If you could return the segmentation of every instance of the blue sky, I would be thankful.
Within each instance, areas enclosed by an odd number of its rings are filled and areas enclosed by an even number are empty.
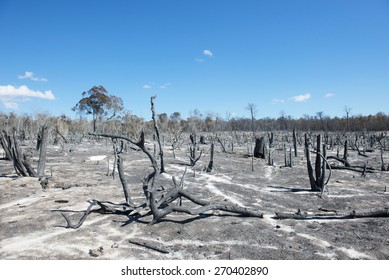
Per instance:
[[[245,107],[253,102],[258,108],[257,118],[278,117],[281,112],[298,118],[306,114],[313,115],[320,110],[331,116],[344,116],[344,106],[350,106],[352,114],[374,114],[381,111],[388,114],[389,74],[389,1],[329,0],[264,1],[254,0],[231,1],[227,0],[140,0],[76,1],[72,0],[42,1],[0,0],[0,111],[33,114],[42,112],[56,115],[65,114],[75,117],[71,109],[81,98],[81,93],[96,85],[102,85],[112,94],[121,97],[127,110],[149,120],[150,96],[157,95],[156,104],[158,113],[180,111],[185,118],[195,108],[205,115],[211,111],[225,118],[227,112],[238,117],[250,116]]]

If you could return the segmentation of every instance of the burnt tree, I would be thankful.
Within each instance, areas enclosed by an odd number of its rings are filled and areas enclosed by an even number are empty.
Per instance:
[[[38,166],[37,169],[37,175],[38,177],[42,177],[44,176],[46,160],[47,145],[48,133],[48,126],[43,126],[41,130],[40,137],[41,141],[39,149],[40,149]]]
[[[4,131],[0,131],[0,142],[5,154],[5,159],[11,161],[12,159],[12,145],[10,135],[9,137],[7,133],[4,129]]]
[[[197,156],[198,143],[197,142],[195,130],[194,132],[193,130],[189,137],[191,142],[189,147],[189,151],[190,165],[191,166],[193,167],[201,157],[203,151],[201,150],[199,155]]]
[[[331,168],[327,161],[326,156],[326,145],[322,145],[322,136],[320,135],[317,136],[317,142],[315,154],[316,154],[315,169],[313,168],[311,158],[311,153],[310,149],[311,143],[306,133],[305,138],[305,150],[307,162],[307,167],[310,184],[312,191],[323,192],[325,187],[328,183],[330,179],[331,175]],[[326,168],[328,167],[330,171],[327,181],[325,181],[326,173]]]
[[[212,140],[211,144],[210,159],[210,161],[206,169],[206,172],[210,173],[211,171],[212,173],[214,162],[214,143]]]
[[[265,159],[266,157],[266,146],[265,137],[260,137],[262,138],[256,138],[256,141],[254,149],[254,157],[259,158]]]
[[[160,163],[161,167],[160,169],[160,173],[164,173],[165,171],[164,159],[164,155],[161,142],[159,130],[156,119],[155,115],[155,108],[154,101],[156,97],[154,96],[152,97],[151,98],[151,105],[152,117],[154,128],[156,135],[157,140],[159,148]]]

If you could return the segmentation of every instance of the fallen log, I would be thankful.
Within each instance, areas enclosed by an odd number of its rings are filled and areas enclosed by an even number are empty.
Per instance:
[[[370,209],[354,210],[347,212],[330,211],[314,212],[301,212],[300,209],[295,213],[287,212],[276,212],[274,219],[289,219],[302,220],[325,219],[344,219],[367,218],[378,218],[389,217],[389,208],[383,208],[379,209]]]

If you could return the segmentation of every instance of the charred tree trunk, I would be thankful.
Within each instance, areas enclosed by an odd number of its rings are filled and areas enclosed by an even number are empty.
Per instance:
[[[348,161],[348,139],[346,139],[344,145],[344,151],[343,156],[344,164],[346,167],[350,167],[350,165]]]
[[[7,135],[6,131],[0,131],[0,141],[2,146],[5,153],[5,159],[8,160],[12,160],[12,146],[10,137]]]
[[[293,129],[293,140],[294,152],[294,156],[296,157],[298,156],[297,149],[297,138],[296,131],[297,130]]]
[[[266,149],[265,138],[263,137],[259,138],[256,138],[256,141],[254,149],[254,157],[259,158],[265,159],[266,157]]]
[[[127,204],[131,205],[133,204],[130,193],[128,187],[127,180],[124,173],[123,166],[123,160],[119,152],[117,155],[117,165],[119,176],[123,189],[125,200]]]
[[[41,139],[40,152],[38,166],[37,171],[37,175],[38,177],[42,177],[44,176],[46,160],[47,145],[48,133],[48,128],[47,126],[43,126],[41,130]]]
[[[160,135],[156,120],[155,115],[155,110],[154,101],[156,97],[154,96],[152,97],[151,98],[151,106],[152,116],[154,127],[156,134],[157,139],[159,147],[160,163],[161,167],[160,169],[160,173],[164,173],[165,172],[164,157],[163,151],[161,143]]]
[[[322,145],[321,135],[317,135],[317,147],[316,152],[315,170],[313,170],[311,159],[310,142],[307,135],[306,133],[305,138],[305,147],[307,162],[307,167],[311,188],[312,191],[319,191],[323,192],[325,187],[328,183],[332,174],[330,173],[328,178],[325,183],[326,171],[326,167],[331,168],[328,163],[326,157],[326,145]],[[320,150],[323,149],[323,151]]]
[[[23,160],[23,154],[19,146],[18,141],[16,135],[16,130],[13,131],[13,136],[11,141],[12,143],[12,157],[15,170],[18,175],[23,177],[27,177],[28,175],[28,173],[24,165]]]
[[[381,149],[381,171],[385,171],[389,171],[389,169],[387,170],[386,169],[384,161],[384,159],[383,152],[384,154],[382,147]],[[389,165],[387,166],[389,167]]]
[[[272,148],[273,147],[274,139],[274,134],[275,133],[271,132],[269,134],[268,132],[269,144],[269,148]]]
[[[222,148],[223,153],[227,153],[225,146],[225,145],[222,140],[218,137],[216,137],[217,142],[218,141]],[[233,143],[232,145],[232,151],[233,149]]]
[[[206,167],[206,172],[210,173],[211,172],[212,172],[214,161],[214,142],[212,142],[211,145],[211,150],[210,161],[207,168]]]
[[[191,144],[190,145],[189,150],[190,166],[194,167],[199,159],[200,159],[202,154],[202,149],[199,155],[198,157],[197,154],[197,142],[196,135],[195,131],[192,131],[192,133],[190,135]]]

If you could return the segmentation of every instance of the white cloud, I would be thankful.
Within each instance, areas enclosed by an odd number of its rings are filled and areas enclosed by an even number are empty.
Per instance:
[[[213,57],[213,53],[209,50],[204,50],[203,53],[205,56]]]
[[[307,93],[303,95],[299,95],[291,97],[292,100],[296,102],[304,102],[308,101],[311,97],[311,94],[309,93]]]
[[[285,100],[283,99],[275,98],[272,100],[272,104],[276,104],[285,103]]]
[[[23,85],[19,87],[15,87],[11,85],[0,85],[0,100],[6,108],[11,109],[19,109],[19,104],[15,102],[27,102],[31,100],[30,98],[37,98],[49,100],[53,100],[56,98],[50,90],[44,92],[31,90],[27,86]]]
[[[29,79],[33,81],[47,82],[48,80],[45,78],[34,77],[34,76],[33,72],[29,72],[27,71],[22,75],[18,75],[18,78],[21,79]]]
[[[336,95],[332,93],[328,93],[326,94],[325,95],[326,98],[330,98]]]
[[[195,61],[199,63],[203,63],[204,61],[204,59],[196,58]]]
[[[50,90],[44,92],[31,90],[27,86],[23,85],[19,87],[18,88],[11,85],[1,86],[0,84],[0,97],[16,98],[17,97],[33,97],[51,100],[55,100],[55,97]]]
[[[146,83],[143,87],[143,89],[150,89],[153,87],[151,85],[147,84]]]
[[[6,108],[9,109],[17,110],[19,109],[19,105],[18,104],[14,102],[4,101],[3,103]]]

